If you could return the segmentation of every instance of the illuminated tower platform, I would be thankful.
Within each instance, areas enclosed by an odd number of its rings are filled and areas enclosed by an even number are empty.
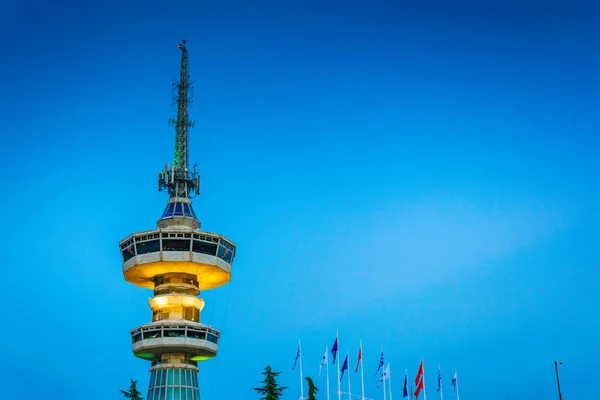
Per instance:
[[[119,243],[124,262],[122,268],[125,280],[142,288],[152,289],[154,295],[149,301],[153,321],[131,330],[132,349],[135,356],[152,362],[149,388],[146,400],[200,400],[197,363],[213,358],[217,354],[220,332],[211,326],[201,323],[200,316],[205,303],[199,296],[201,291],[216,288],[229,282],[236,249],[235,244],[221,235],[200,230],[200,223],[192,207],[192,196],[199,194],[200,180],[197,170],[188,170],[188,129],[194,125],[188,118],[188,93],[190,89],[187,68],[187,51],[184,40],[179,46],[182,52],[181,70],[177,100],[178,110],[177,119],[170,119],[176,129],[175,155],[173,165],[168,165],[158,175],[159,190],[166,190],[170,196],[156,229],[132,234]]]

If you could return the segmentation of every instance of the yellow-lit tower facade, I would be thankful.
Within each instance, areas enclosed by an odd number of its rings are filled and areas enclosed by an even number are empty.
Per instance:
[[[179,46],[182,55],[180,79],[177,85],[177,118],[170,120],[176,131],[174,160],[172,165],[168,164],[158,177],[159,190],[168,192],[170,197],[156,229],[133,234],[122,240],[119,244],[123,260],[122,268],[125,280],[142,288],[153,290],[153,297],[148,300],[152,316],[151,322],[131,330],[132,349],[135,356],[151,361],[149,389],[146,400],[199,400],[198,363],[216,357],[220,334],[218,330],[201,322],[201,312],[205,303],[199,296],[201,291],[216,288],[229,282],[236,248],[234,243],[221,235],[200,230],[200,223],[192,207],[192,196],[199,194],[200,178],[195,168],[188,169],[188,131],[193,125],[188,116],[188,95],[191,88],[188,77],[188,56],[185,39]]]

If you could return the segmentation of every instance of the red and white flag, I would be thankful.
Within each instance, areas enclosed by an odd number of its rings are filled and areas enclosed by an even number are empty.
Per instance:
[[[416,389],[414,394],[417,400],[418,400],[419,395],[421,390],[424,389],[424,372],[423,361],[421,361],[415,381]]]
[[[355,373],[357,372],[360,364],[362,360],[362,346],[361,344],[358,355],[357,364],[355,369]]]

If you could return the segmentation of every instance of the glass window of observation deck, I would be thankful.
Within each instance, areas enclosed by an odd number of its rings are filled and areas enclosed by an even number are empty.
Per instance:
[[[217,256],[225,261],[229,263],[231,263],[232,255],[233,257],[233,252],[226,248],[221,245],[220,245],[218,249],[218,253]]]
[[[122,254],[124,261],[127,261],[135,256],[134,250],[134,246],[132,245],[122,251]]]
[[[175,329],[171,328],[169,329],[165,329],[164,334],[165,337],[185,337],[185,330],[183,329]]]
[[[190,251],[190,241],[189,239],[185,240],[179,239],[163,239],[162,243],[163,249],[163,251]]]
[[[218,337],[216,335],[209,333],[208,332],[207,339],[208,341],[216,344],[217,342],[218,344]]]
[[[158,240],[152,240],[150,241],[136,243],[136,247],[137,253],[138,255],[143,254],[160,251],[160,241]]]
[[[197,253],[200,253],[210,255],[215,255],[217,250],[217,245],[213,243],[209,243],[202,241],[194,240],[193,243],[193,251]]]
[[[194,331],[188,330],[187,334],[189,338],[197,339],[206,340],[206,332],[202,331]]]

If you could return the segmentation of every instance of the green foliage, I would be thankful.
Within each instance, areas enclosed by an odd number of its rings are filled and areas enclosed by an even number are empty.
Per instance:
[[[130,379],[130,386],[129,391],[125,391],[121,390],[120,391],[124,396],[126,398],[134,400],[143,400],[143,397],[142,397],[140,392],[138,391],[136,386],[137,382],[136,380]]]
[[[306,400],[316,400],[316,392],[318,392],[318,388],[315,385],[313,381],[310,377],[306,377],[305,379],[308,383],[308,399]]]
[[[282,395],[283,390],[288,387],[279,386],[275,378],[281,373],[272,371],[271,366],[266,366],[265,370],[261,373],[266,377],[262,382],[263,386],[259,388],[255,388],[253,389],[261,395],[260,400],[279,400]]]

